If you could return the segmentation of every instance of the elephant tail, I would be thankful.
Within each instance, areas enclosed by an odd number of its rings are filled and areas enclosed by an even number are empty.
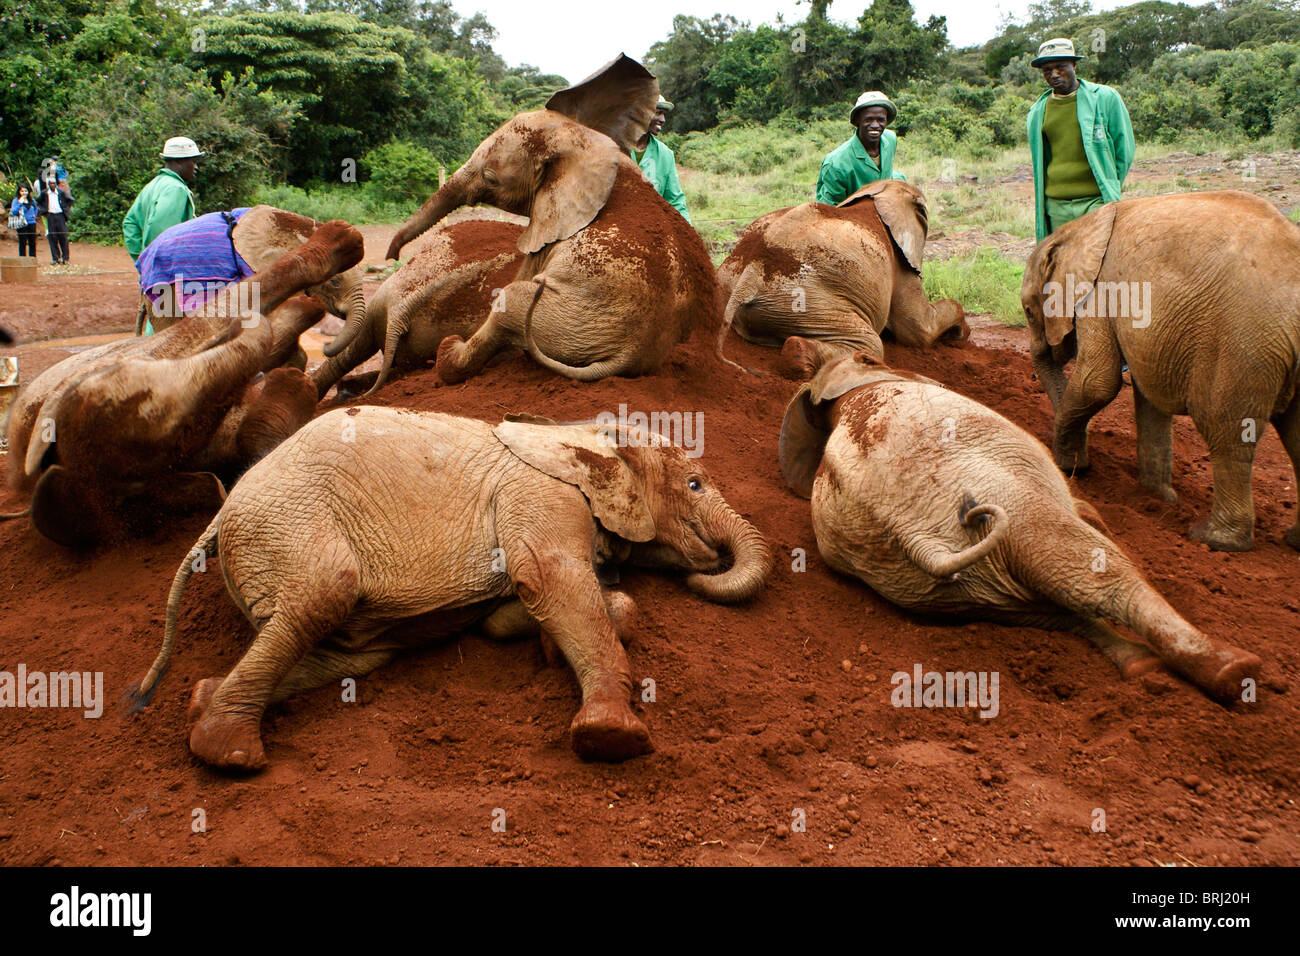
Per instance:
[[[194,556],[197,551],[201,560],[205,560],[216,541],[222,515],[219,511],[182,562],[175,575],[169,595],[165,620],[164,638],[159,652],[143,679],[138,683],[128,688],[123,697],[128,713],[138,712],[149,704],[168,666],[175,644],[178,615],[183,592],[196,562]]]
[[[961,525],[969,527],[977,523],[991,523],[991,527],[981,540],[955,553],[945,545],[921,534],[903,535],[901,544],[909,559],[927,573],[936,578],[950,578],[986,556],[999,545],[1009,529],[1009,518],[1002,507],[992,504],[978,504],[967,494],[957,512]]]
[[[621,357],[603,360],[586,366],[571,366],[545,355],[533,339],[531,328],[533,313],[543,289],[547,287],[545,274],[538,274],[532,278],[537,285],[533,298],[525,315],[523,331],[526,349],[531,357],[539,364],[552,371],[578,381],[593,381],[625,371],[626,364]]]
[[[760,375],[755,371],[745,367],[725,357],[724,352],[725,343],[733,326],[735,317],[739,308],[752,302],[756,288],[758,272],[762,267],[757,263],[751,263],[736,281],[727,302],[715,346],[715,356],[723,363],[752,375]]]

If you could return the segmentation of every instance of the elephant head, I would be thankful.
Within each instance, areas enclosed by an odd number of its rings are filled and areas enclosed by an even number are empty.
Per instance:
[[[928,229],[928,210],[924,196],[916,186],[897,180],[885,179],[867,184],[840,203],[837,208],[846,208],[870,199],[874,204],[877,213],[912,270],[919,273]]]
[[[923,382],[944,387],[939,383],[915,373],[888,368],[864,350],[854,354],[828,362],[819,369],[812,379],[801,386],[788,405],[779,437],[779,460],[786,482],[800,497],[811,498],[814,480],[829,436],[835,424],[832,410],[835,400],[857,388],[885,381]]]
[[[468,161],[401,227],[388,248],[387,258],[397,259],[403,247],[461,205],[485,203],[531,219],[517,245],[526,255],[569,237],[588,225],[604,206],[613,187],[620,155],[644,140],[658,98],[658,82],[643,66],[622,55],[581,83],[552,95],[545,109],[517,114],[479,145]]]
[[[1074,342],[1066,340],[1073,331],[1077,312],[1092,296],[1112,234],[1117,206],[1112,202],[1070,223],[1053,233],[1036,247],[1026,266],[1021,292],[1021,299],[1030,332],[1031,350],[1036,370],[1055,408],[1064,389],[1064,376],[1059,369],[1074,356]]]
[[[579,488],[589,503],[594,517],[605,531],[628,543],[630,562],[644,566],[673,568],[688,571],[687,586],[711,601],[729,603],[751,599],[762,587],[770,568],[770,553],[759,531],[733,511],[702,469],[681,450],[646,432],[630,431],[622,448],[615,427],[591,423],[572,425],[545,424],[535,421],[505,421],[494,428],[495,435],[515,456],[546,474]]]
[[[235,229],[234,244],[241,257],[256,270],[263,270],[278,256],[303,244],[322,224],[312,219],[261,203],[251,208],[241,217]],[[362,283],[364,272],[359,263],[303,291],[319,299],[330,313],[344,320],[348,327],[364,325],[366,306]]]

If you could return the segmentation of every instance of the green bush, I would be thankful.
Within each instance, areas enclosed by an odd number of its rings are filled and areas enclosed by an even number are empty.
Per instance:
[[[370,151],[361,159],[360,165],[367,178],[366,189],[378,196],[387,197],[384,201],[402,203],[423,203],[439,186],[439,161],[430,151],[407,141],[394,140]]]

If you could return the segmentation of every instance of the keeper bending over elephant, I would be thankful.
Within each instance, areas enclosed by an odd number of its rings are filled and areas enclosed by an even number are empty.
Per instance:
[[[225,494],[221,478],[231,479],[311,418],[316,404],[316,389],[299,369],[283,367],[298,349],[298,335],[319,321],[324,311],[314,299],[294,296],[357,264],[364,252],[361,235],[345,222],[337,221],[320,226],[310,239],[239,285],[228,286],[199,313],[155,336],[124,339],[73,355],[34,378],[17,394],[8,419],[8,481],[13,490],[32,493],[30,508],[4,518],[28,516],[43,535],[65,546],[92,545],[105,538],[132,532],[172,512],[218,507]],[[240,306],[257,300],[261,311],[240,315]]]
[[[438,349],[437,370],[444,382],[458,382],[477,374],[496,353],[510,347],[524,348],[540,365],[571,378],[589,382],[611,375],[631,376],[655,372],[676,345],[698,328],[711,338],[717,331],[716,280],[706,248],[691,226],[659,196],[627,152],[643,144],[658,101],[658,81],[639,64],[623,55],[586,81],[552,96],[546,109],[518,114],[485,140],[468,160],[398,231],[387,253],[396,259],[405,245],[459,206],[484,202],[531,219],[517,242],[524,258],[513,280],[469,340],[451,334]],[[327,354],[338,354],[361,330],[361,322],[352,322],[330,346]]]
[[[805,378],[826,362],[861,349],[883,359],[882,333],[888,330],[901,344],[927,348],[942,338],[963,339],[969,334],[961,305],[950,299],[930,303],[924,294],[920,271],[929,218],[924,198],[918,188],[897,180],[883,179],[868,183],[835,207],[815,202],[775,211],[757,219],[742,235],[734,251],[718,268],[719,286],[727,300],[721,336],[731,327],[746,341],[781,347],[787,373]]]
[[[1089,505],[1075,499],[1044,447],[1029,434],[986,407],[913,373],[891,370],[863,353],[828,364],[797,392],[786,413],[780,440],[780,460],[786,480],[800,496],[811,497],[813,527],[820,552],[831,567],[862,580],[888,601],[909,610],[1076,631],[1093,641],[1127,676],[1152,668],[1160,659],[1217,699],[1241,698],[1244,678],[1258,678],[1261,664],[1255,655],[1206,636],[1181,617],[1145,579],[1119,547],[1095,527],[1102,522]],[[1130,627],[1146,645],[1124,639],[1107,621]]]
[[[245,474],[195,546],[209,554],[216,541],[228,590],[259,633],[229,676],[201,681],[193,690],[190,750],[211,765],[252,769],[265,764],[259,726],[267,705],[305,690],[372,671],[399,650],[475,627],[494,639],[543,631],[575,669],[583,702],[570,727],[573,749],[583,757],[619,761],[651,750],[649,732],[629,706],[633,680],[616,630],[631,614],[630,597],[601,589],[602,577],[619,561],[686,570],[688,587],[712,601],[741,602],[761,590],[770,558],[762,536],[730,508],[707,476],[684,452],[634,431],[620,448],[610,426],[511,420],[498,425],[436,413],[362,406],[332,411],[309,424]],[[162,651],[133,694],[139,707],[148,702],[173,651],[180,600],[193,560],[187,556],[171,586]]]
[[[275,259],[305,242],[321,224],[309,218],[264,204],[208,214],[169,227],[147,246],[137,260],[142,298],[137,316],[136,335],[144,333],[148,322],[156,332],[175,324],[183,316],[202,309],[205,301],[216,296],[222,287],[242,281],[270,265]],[[320,300],[330,313],[345,320],[364,323],[366,307],[362,286],[363,269],[358,265],[304,291]],[[294,361],[298,368],[305,368],[305,352]]]
[[[1117,396],[1127,362],[1134,394],[1140,484],[1169,503],[1177,500],[1172,484],[1172,415],[1188,413],[1209,447],[1214,470],[1211,515],[1191,527],[1191,535],[1216,550],[1243,551],[1254,546],[1254,515],[1251,475],[1256,447],[1268,421],[1274,425],[1300,479],[1300,229],[1264,199],[1234,190],[1128,199],[1110,203],[1064,226],[1038,245],[1027,264],[1021,294],[1029,327],[1034,368],[1056,411],[1053,441],[1054,460],[1068,474],[1088,469],[1087,429],[1090,419]],[[1300,519],[1285,534],[1286,543],[1300,550]],[[1067,380],[1063,367],[1073,358],[1076,366]]]
[[[371,394],[384,385],[392,371],[416,369],[436,358],[438,347],[446,336],[470,337],[499,301],[499,293],[512,282],[524,257],[516,246],[524,227],[513,223],[486,219],[473,219],[435,228],[421,237],[419,250],[377,289],[367,307],[361,328],[341,351],[326,347],[327,359],[312,375],[322,398],[336,382],[382,349],[383,365],[369,390]]]

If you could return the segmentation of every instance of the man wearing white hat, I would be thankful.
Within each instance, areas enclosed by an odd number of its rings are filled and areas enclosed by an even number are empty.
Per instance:
[[[1050,88],[1032,105],[1026,121],[1035,183],[1036,233],[1038,242],[1070,221],[1120,197],[1122,185],[1134,157],[1135,141],[1128,112],[1118,92],[1110,87],[1077,79],[1075,63],[1083,57],[1076,54],[1072,40],[1060,37],[1041,44],[1031,65],[1040,69]]]
[[[836,205],[868,183],[882,179],[906,180],[904,175],[892,170],[898,135],[886,127],[896,118],[896,106],[882,91],[866,91],[858,98],[850,114],[850,122],[856,129],[856,133],[825,157],[820,168],[816,196],[817,202]]]
[[[644,150],[631,150],[632,159],[637,162],[643,173],[661,196],[689,222],[691,221],[687,209],[684,192],[680,184],[673,151],[659,141],[657,135],[665,125],[667,112],[673,109],[672,103],[660,97],[650,124]]]
[[[174,137],[167,140],[160,155],[164,162],[164,167],[140,192],[123,220],[123,232],[126,248],[134,262],[153,240],[169,227],[193,218],[196,214],[194,197],[188,185],[194,181],[197,165],[197,158],[203,155],[193,140],[186,137]]]

